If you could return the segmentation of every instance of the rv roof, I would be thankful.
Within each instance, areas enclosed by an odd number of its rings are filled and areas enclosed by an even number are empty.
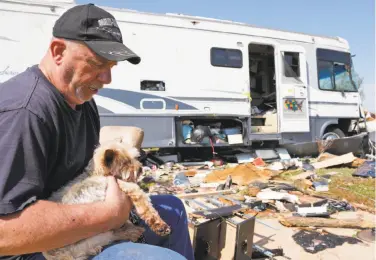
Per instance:
[[[226,20],[204,17],[170,13],[162,14],[145,12],[123,8],[117,8],[102,6],[101,7],[111,12],[116,13],[117,19],[121,21],[162,26],[167,26],[191,29],[196,29],[220,32],[231,33],[241,35],[250,35],[296,41],[312,43],[316,42],[316,43],[348,50],[349,48],[348,42],[344,38],[309,34],[269,28],[256,26],[250,24]],[[0,2],[11,2],[24,3],[28,5],[57,6],[65,7],[64,6],[76,5],[75,0],[0,0]],[[123,13],[127,13],[127,16],[122,16]],[[171,20],[166,20],[166,18],[173,19]],[[185,23],[188,19],[189,23]]]
[[[23,3],[27,3],[36,5],[41,4],[51,5],[68,4],[76,4],[75,0],[0,0],[0,2],[8,2]]]
[[[310,34],[269,28],[262,27],[240,22],[211,18],[207,17],[193,16],[181,14],[171,13],[162,14],[160,13],[154,13],[146,12],[123,8],[116,8],[105,6],[100,6],[112,12],[116,12],[132,14],[138,14],[155,17],[156,19],[168,17],[174,19],[186,20],[200,22],[208,22],[208,27],[217,25],[221,25],[226,26],[226,28],[232,27],[232,29],[236,27],[245,27],[256,30],[263,30],[265,33],[267,30],[269,35],[273,35],[273,33],[282,33],[286,35],[282,38],[292,40],[295,38],[296,41],[301,41],[310,42],[319,41],[324,44],[333,45],[343,48],[348,48],[348,42],[344,39],[340,37],[336,36],[327,36]],[[163,25],[162,24],[166,25],[165,19],[162,19],[155,23]],[[130,21],[133,18],[129,17],[126,21]],[[226,32],[226,30],[222,29],[217,30]],[[123,20],[123,19],[117,16],[117,19]]]
[[[286,32],[306,35],[310,36],[314,36],[326,38],[334,39],[338,40],[339,37],[330,36],[316,35],[309,34],[284,30],[271,28],[263,27],[258,26],[246,23],[229,20],[219,19],[207,17],[198,16],[194,16],[182,14],[172,13],[166,13],[166,15],[171,16],[179,17],[188,19],[192,19],[204,21],[211,21],[221,23],[222,23],[245,26],[255,28],[273,30],[277,31]]]

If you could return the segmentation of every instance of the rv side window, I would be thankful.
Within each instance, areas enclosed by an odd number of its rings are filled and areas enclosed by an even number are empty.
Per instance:
[[[353,79],[353,74],[356,74],[352,71],[351,58],[349,53],[330,50],[324,49],[317,49],[317,60],[318,72],[319,88],[323,90],[337,91],[342,92],[356,92],[357,90],[356,85]]]
[[[215,48],[211,48],[211,63],[213,66],[224,67],[238,68],[242,68],[243,64],[242,63],[242,52],[239,50],[235,49]]]
[[[285,52],[284,55],[284,72],[286,77],[300,77],[300,70],[299,53],[293,52]]]
[[[165,83],[162,81],[147,80],[143,80],[142,82],[141,80],[141,90],[148,91],[165,91]]]

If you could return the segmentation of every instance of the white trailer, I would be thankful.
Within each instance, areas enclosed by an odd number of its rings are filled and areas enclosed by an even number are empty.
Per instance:
[[[100,111],[101,125],[132,125],[142,127],[145,132],[144,147],[174,148],[209,146],[208,138],[198,138],[196,134],[208,129],[215,146],[249,146],[255,142],[275,141],[280,144],[311,141],[321,138],[335,138],[353,134],[352,124],[360,118],[360,100],[348,42],[340,37],[327,37],[255,27],[241,23],[175,14],[157,14],[105,7],[119,22],[125,44],[141,56],[141,63],[135,66],[123,61],[113,69],[113,82],[94,96]],[[46,50],[51,36],[54,22],[65,10],[76,4],[70,0],[51,1],[1,0],[0,5],[0,83],[19,73],[29,66],[38,63]],[[208,127],[196,129],[199,125]]]

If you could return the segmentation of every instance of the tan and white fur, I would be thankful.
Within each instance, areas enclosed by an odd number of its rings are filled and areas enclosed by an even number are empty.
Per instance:
[[[113,175],[118,178],[119,187],[129,196],[138,214],[153,231],[159,235],[168,235],[170,232],[170,228],[160,217],[158,213],[153,207],[149,198],[137,184],[137,181],[142,168],[141,163],[136,159],[139,155],[137,148],[133,147],[120,139],[107,142],[98,146],[94,152],[94,156],[82,174],[77,177],[66,185],[52,194],[49,200],[65,204],[79,204],[105,200],[107,184],[106,176]],[[125,240],[136,241],[144,231],[144,228],[133,225],[128,219],[120,229],[108,231],[67,246],[42,253],[47,260],[83,260],[100,252],[103,247],[115,241]]]

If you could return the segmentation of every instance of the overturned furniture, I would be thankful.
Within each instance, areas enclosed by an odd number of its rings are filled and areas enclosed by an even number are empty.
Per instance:
[[[189,218],[189,231],[196,259],[205,260],[249,260],[252,256],[253,239],[255,223],[255,216],[247,214],[243,214],[244,210],[249,208],[248,203],[241,203],[226,196],[226,193],[232,193],[230,190],[205,193],[197,193],[176,195],[184,202]]]

